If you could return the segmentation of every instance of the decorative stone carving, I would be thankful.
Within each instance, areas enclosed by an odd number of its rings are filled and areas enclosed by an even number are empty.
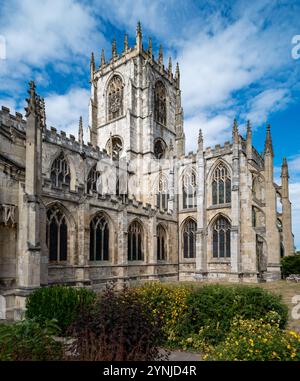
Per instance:
[[[16,206],[14,205],[5,204],[1,205],[1,220],[0,222],[4,223],[5,226],[15,226],[16,222]]]

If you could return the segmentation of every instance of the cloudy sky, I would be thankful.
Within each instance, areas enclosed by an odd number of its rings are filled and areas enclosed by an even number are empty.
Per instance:
[[[115,37],[120,52],[123,46],[123,33],[128,32],[130,45],[134,44],[136,24],[138,20],[142,21],[144,46],[152,35],[155,55],[161,42],[164,49],[165,65],[169,56],[180,65],[187,151],[194,150],[196,138],[199,128],[203,130],[206,146],[222,143],[231,138],[231,129],[233,118],[237,118],[242,132],[247,119],[251,120],[254,130],[254,143],[260,153],[263,149],[266,123],[271,123],[275,153],[275,178],[280,182],[280,167],[283,155],[288,158],[290,169],[290,191],[293,204],[293,226],[297,247],[300,247],[300,59],[293,59],[292,49],[297,50],[297,46],[292,43],[293,37],[299,35],[300,43],[300,0],[213,1],[161,0],[14,0],[8,1],[0,0],[0,50],[5,38],[6,59],[0,59],[0,104],[22,112],[26,95],[27,82],[32,78],[36,81],[39,93],[46,98],[47,124],[77,135],[78,116],[82,115],[87,127],[89,84],[89,60],[91,51],[95,52],[96,64],[99,64],[101,49],[105,49],[106,59],[111,57],[111,41]]]

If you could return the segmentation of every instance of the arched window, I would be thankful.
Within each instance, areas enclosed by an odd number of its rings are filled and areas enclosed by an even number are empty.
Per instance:
[[[122,151],[123,147],[122,141],[120,137],[118,136],[111,136],[106,145],[106,149],[109,154],[112,158],[113,160],[118,161],[120,156],[120,152]]]
[[[196,175],[195,171],[191,170],[189,170],[184,174],[182,183],[183,201],[183,208],[194,208],[197,206],[196,191]]]
[[[166,256],[167,252],[166,247],[167,242],[166,241],[166,232],[164,228],[160,223],[157,227],[157,233],[156,231],[157,239],[157,260],[166,260]]]
[[[108,101],[108,121],[112,120],[119,117],[123,115],[123,83],[121,77],[117,75],[114,75],[110,81],[108,87],[107,93]]]
[[[165,144],[161,139],[157,139],[154,144],[154,154],[156,159],[162,159],[164,157],[165,153]]]
[[[183,250],[184,258],[195,258],[196,254],[196,235],[197,225],[195,221],[191,219],[188,219],[185,223],[183,229]]]
[[[49,252],[49,260],[54,262],[65,261],[67,260],[68,242],[68,228],[67,221],[65,216],[62,212],[56,205],[47,210],[46,241]]]
[[[168,202],[169,198],[168,189],[168,183],[166,178],[161,174],[160,173],[158,183],[157,202],[157,206],[159,209],[166,210],[168,209]]]
[[[68,162],[63,153],[62,151],[59,156],[55,159],[52,165],[51,172],[51,183],[53,187],[61,188],[63,184],[66,185],[70,186],[70,168]]]
[[[90,222],[90,262],[95,260],[99,261],[104,260],[109,260],[109,226],[107,221],[104,216],[100,215],[96,215]]]
[[[92,167],[88,175],[87,182],[87,193],[97,192],[100,193],[99,190],[99,184],[100,172],[96,170],[96,165]]]
[[[143,236],[143,232],[141,224],[137,221],[135,221],[130,224],[128,231],[128,260],[131,261],[139,260],[143,260],[143,241],[142,243]]]
[[[231,240],[230,236],[231,228],[229,221],[225,218],[223,217],[219,217],[215,222],[213,228],[213,257],[217,258],[221,258],[230,257],[231,245]]]
[[[231,202],[231,180],[229,172],[227,168],[221,163],[217,167],[214,171],[213,175],[212,186],[212,201],[213,205],[222,204]]]
[[[164,84],[160,81],[157,81],[155,85],[154,106],[154,117],[155,121],[164,125],[166,125],[166,92]]]

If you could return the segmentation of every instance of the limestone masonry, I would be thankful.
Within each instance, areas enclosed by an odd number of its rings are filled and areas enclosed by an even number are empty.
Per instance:
[[[273,182],[273,151],[270,126],[267,127],[264,153],[260,155],[252,145],[251,126],[248,122],[246,139],[240,136],[236,121],[233,122],[232,141],[213,147],[204,148],[203,136],[200,129],[197,152],[186,155],[181,102],[180,75],[178,63],[173,76],[171,59],[166,69],[163,63],[163,52],[161,47],[157,61],[153,57],[151,39],[146,51],[143,47],[141,27],[138,23],[135,46],[130,48],[125,35],[123,52],[118,55],[115,40],[112,45],[112,58],[107,62],[102,51],[100,66],[96,67],[93,53],[90,65],[91,95],[89,109],[90,144],[83,141],[83,123],[80,117],[78,138],[47,126],[44,100],[37,95],[34,82],[30,82],[25,120],[21,114],[12,115],[5,106],[0,112],[0,318],[18,319],[25,306],[25,297],[36,287],[53,284],[83,285],[99,290],[108,280],[118,283],[157,280],[167,281],[224,279],[237,282],[270,281],[280,278],[280,257],[294,254],[294,245],[291,227],[291,204],[289,198],[289,178],[287,161],[283,159],[280,186]],[[282,204],[281,212],[276,211],[278,202]]]

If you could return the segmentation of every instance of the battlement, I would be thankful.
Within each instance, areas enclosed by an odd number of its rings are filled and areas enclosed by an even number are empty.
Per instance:
[[[71,134],[67,135],[65,131],[60,131],[60,133],[57,132],[57,129],[51,126],[49,131],[46,127],[43,137],[44,141],[54,144],[62,146],[62,147],[76,152],[82,155],[86,155],[95,159],[100,159],[108,156],[106,151],[101,151],[98,146],[94,147],[89,141],[87,144],[82,144],[77,140],[76,140],[75,136]]]
[[[14,115],[10,113],[10,109],[4,106],[3,105],[0,111],[0,125],[2,124],[8,127],[13,127],[23,132],[25,131],[26,127],[26,121],[21,113],[17,112],[16,111]]]

